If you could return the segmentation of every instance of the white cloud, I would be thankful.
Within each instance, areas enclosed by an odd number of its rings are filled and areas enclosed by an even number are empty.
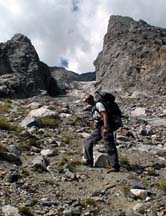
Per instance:
[[[165,12],[166,4],[165,0],[118,0],[62,0],[30,0],[26,1],[20,0],[0,0],[0,28],[1,30],[0,41],[4,42],[8,40],[16,33],[20,33],[24,34],[30,38],[38,53],[40,59],[50,66],[56,66],[61,63],[62,58],[69,60],[69,69],[81,73],[83,72],[94,71],[93,62],[102,48],[104,34],[106,34],[109,17],[114,14],[119,15],[130,16],[137,20],[142,19],[153,25],[164,27],[166,27],[166,14]]]

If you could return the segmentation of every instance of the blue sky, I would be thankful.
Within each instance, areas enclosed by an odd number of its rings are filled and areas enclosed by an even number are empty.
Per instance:
[[[166,15],[165,11],[166,7],[166,0],[26,0],[0,0],[0,27],[1,31],[0,38],[0,42],[5,42],[11,38],[16,33],[21,33],[29,37],[35,47],[41,61],[43,61],[50,66],[64,66],[68,69],[80,73],[88,72],[95,70],[93,63],[103,46],[103,38],[107,30],[108,22],[110,15],[116,15],[129,16],[137,20],[142,19],[150,24],[166,28]]]

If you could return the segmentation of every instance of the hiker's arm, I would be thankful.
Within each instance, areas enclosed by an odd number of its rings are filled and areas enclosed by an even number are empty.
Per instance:
[[[108,120],[108,116],[106,111],[102,111],[104,112],[101,112],[102,118],[103,116],[103,120],[104,126],[103,124],[104,128],[104,133],[107,133],[109,129]]]

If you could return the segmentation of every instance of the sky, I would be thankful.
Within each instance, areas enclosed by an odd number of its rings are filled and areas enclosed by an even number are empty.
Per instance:
[[[142,19],[152,25],[166,28],[166,0],[0,0],[0,27],[1,31],[0,38],[0,42],[5,42],[13,37],[17,32],[25,35],[30,39],[36,50],[41,61],[45,62],[49,66],[62,66],[69,70],[71,70],[80,73],[95,71],[93,63],[99,53],[102,49],[103,43],[103,38],[107,31],[108,23],[110,16],[113,15],[129,16],[136,20]]]

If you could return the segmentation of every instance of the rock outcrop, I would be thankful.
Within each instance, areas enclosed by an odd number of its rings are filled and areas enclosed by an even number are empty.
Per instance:
[[[22,98],[32,96],[38,94],[42,90],[46,90],[49,94],[53,96],[57,94],[57,89],[56,80],[52,77],[48,66],[40,61],[36,51],[30,40],[25,36],[21,34],[16,34],[13,38],[5,43],[0,43],[0,97],[13,97]]]
[[[95,81],[96,79],[96,73],[94,72],[89,72],[81,74],[76,73],[72,71],[66,70],[65,68],[61,67],[50,67],[51,75],[57,80],[59,88],[66,90],[66,89],[70,89],[74,87],[75,87],[75,83],[73,87],[73,82],[77,81],[80,82],[91,81]]]
[[[110,18],[107,32],[104,38],[103,50],[99,54],[97,58],[94,63],[96,68],[97,84],[96,83],[97,88],[107,90],[113,90],[127,92],[131,94],[132,91],[138,91],[144,93],[157,94],[164,95],[166,91],[166,29],[161,28],[152,26],[148,24],[142,20],[138,21],[135,21],[131,18],[127,17],[115,16],[111,16]]]

